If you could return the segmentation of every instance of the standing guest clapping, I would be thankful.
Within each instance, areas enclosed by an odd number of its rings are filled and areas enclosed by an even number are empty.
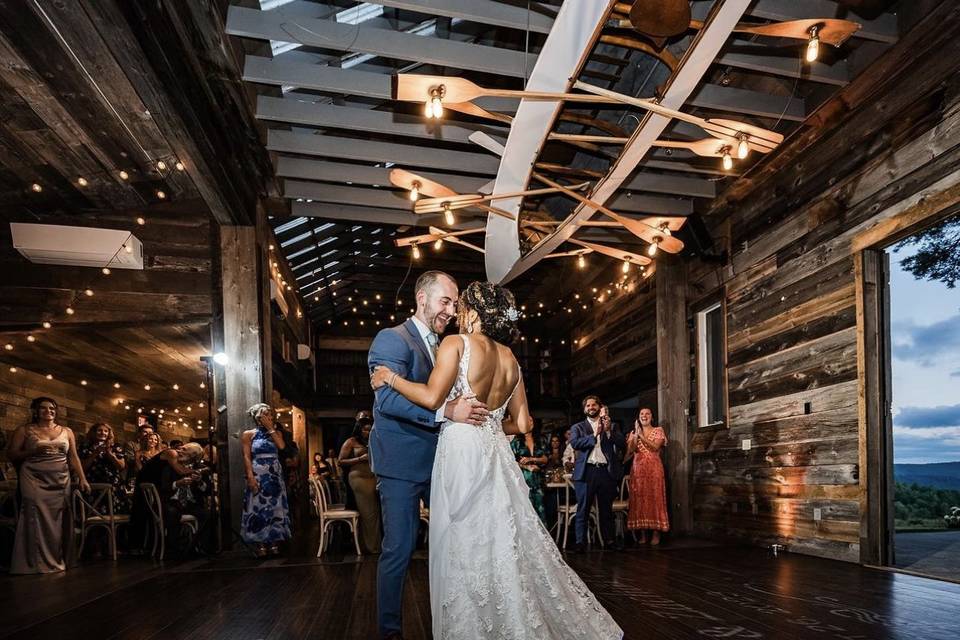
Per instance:
[[[668,443],[663,429],[653,425],[653,414],[649,408],[641,408],[636,422],[627,442],[627,456],[633,455],[634,459],[628,483],[629,489],[629,508],[627,524],[628,529],[640,531],[639,543],[646,543],[646,530],[652,530],[651,545],[659,545],[661,532],[669,531],[669,521],[667,509],[664,470],[660,455],[660,449]]]
[[[241,523],[241,536],[245,543],[256,545],[256,554],[261,557],[266,555],[279,553],[278,543],[290,539],[291,533],[288,501],[284,481],[284,470],[279,459],[279,453],[285,446],[282,434],[274,425],[274,410],[268,404],[258,403],[247,409],[254,421],[255,429],[245,431],[240,437],[247,479]]]
[[[32,423],[17,428],[12,435],[7,450],[8,459],[18,468],[20,499],[20,509],[11,563],[10,574],[52,573],[65,570],[72,546],[73,526],[70,508],[71,484],[71,471],[77,477],[79,490],[88,493],[90,489],[77,453],[76,439],[72,430],[57,423],[58,405],[52,398],[38,397],[31,402]]]
[[[360,533],[366,553],[380,553],[381,547],[380,504],[377,494],[377,480],[371,469],[368,450],[369,438],[373,425],[373,420],[370,412],[365,411],[358,414],[353,433],[343,445],[338,462],[348,473],[347,481],[355,497],[360,517]]]
[[[576,545],[572,551],[582,551],[586,542],[590,511],[596,498],[600,531],[604,545],[615,550],[622,550],[622,545],[615,540],[612,508],[621,474],[621,463],[626,447],[623,435],[613,428],[609,416],[601,416],[601,404],[598,397],[591,395],[584,399],[582,405],[586,419],[571,426],[572,435],[570,443],[576,454],[573,477],[577,500],[577,511],[575,519]]]
[[[113,509],[115,514],[124,514],[129,513],[130,505],[122,486],[126,467],[123,448],[115,442],[112,428],[107,423],[96,423],[88,431],[84,444],[79,447],[79,455],[87,480],[93,483],[105,483],[113,486]]]

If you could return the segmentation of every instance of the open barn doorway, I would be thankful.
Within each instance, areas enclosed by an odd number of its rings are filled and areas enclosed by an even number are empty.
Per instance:
[[[892,565],[898,568],[960,582],[960,393],[960,248],[960,215],[955,215],[885,248],[889,294],[886,325],[889,342],[889,427],[892,431],[892,474],[886,474],[893,508]]]

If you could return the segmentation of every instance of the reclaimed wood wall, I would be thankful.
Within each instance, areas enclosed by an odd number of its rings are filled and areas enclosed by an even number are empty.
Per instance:
[[[960,115],[957,74],[960,63],[960,7],[947,2],[811,118],[810,128],[788,140],[778,156],[734,184],[708,218],[715,236],[725,242],[731,259],[726,267],[690,264],[691,300],[720,292],[726,304],[729,416],[722,428],[696,429],[692,443],[695,532],[713,537],[732,537],[760,544],[781,543],[794,551],[853,561],[860,560],[863,485],[858,403],[857,328],[853,240],[907,212],[916,221],[927,207],[932,217],[960,201]]]

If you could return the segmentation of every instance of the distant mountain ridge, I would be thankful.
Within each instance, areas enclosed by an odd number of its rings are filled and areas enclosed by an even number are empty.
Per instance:
[[[894,464],[894,476],[896,482],[910,483],[942,489],[960,490],[960,461],[920,464]]]

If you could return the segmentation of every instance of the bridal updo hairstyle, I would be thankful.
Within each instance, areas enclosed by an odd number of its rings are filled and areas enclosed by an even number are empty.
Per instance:
[[[517,325],[518,314],[513,294],[507,289],[501,286],[487,282],[473,281],[461,294],[459,302],[461,306],[476,311],[479,317],[483,333],[494,340],[508,346],[512,345],[519,336]]]

